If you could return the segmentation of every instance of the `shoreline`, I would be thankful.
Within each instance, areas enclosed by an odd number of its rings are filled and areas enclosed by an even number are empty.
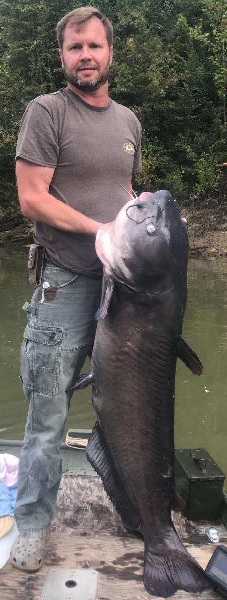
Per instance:
[[[182,214],[187,220],[187,226],[189,241],[189,255],[196,257],[227,257],[227,211],[224,206],[216,208],[186,209],[182,210]]]

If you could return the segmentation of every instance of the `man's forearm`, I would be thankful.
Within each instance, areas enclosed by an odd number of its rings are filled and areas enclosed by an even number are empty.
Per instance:
[[[21,197],[19,196],[21,211],[25,217],[46,223],[57,228],[72,232],[78,232],[92,235],[96,235],[97,231],[102,224],[87,217],[80,212],[62,202],[47,192],[43,192],[40,194],[34,195],[26,197],[26,196]]]

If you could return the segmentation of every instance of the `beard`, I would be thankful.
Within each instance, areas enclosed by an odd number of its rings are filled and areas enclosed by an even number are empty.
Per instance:
[[[70,73],[69,72],[65,66],[64,67],[64,73],[67,81],[71,84],[76,88],[86,92],[90,92],[94,91],[98,89],[108,81],[109,73],[109,64],[102,73],[94,79],[92,80],[88,80],[85,78],[79,76],[81,75],[74,75]]]

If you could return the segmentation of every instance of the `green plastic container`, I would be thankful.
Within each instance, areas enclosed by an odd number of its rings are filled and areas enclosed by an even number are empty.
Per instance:
[[[189,520],[196,521],[214,521],[221,520],[223,511],[224,501],[223,490],[225,475],[205,449],[175,449],[175,479],[177,490],[186,502],[184,513]]]

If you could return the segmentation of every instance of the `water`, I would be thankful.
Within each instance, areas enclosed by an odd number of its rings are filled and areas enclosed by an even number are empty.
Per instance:
[[[227,259],[218,259],[200,260],[194,259],[189,261],[188,287],[188,301],[184,325],[184,336],[200,357],[204,365],[204,373],[199,377],[195,376],[178,360],[176,386],[175,443],[177,448],[205,448],[210,454],[227,476],[227,377],[226,373],[227,361],[227,323],[226,316],[227,296],[226,291]],[[0,438],[9,439],[22,439],[27,412],[27,402],[24,398],[19,376],[19,360],[20,346],[26,321],[26,317],[21,308],[25,301],[30,299],[33,287],[28,283],[26,270],[27,250],[23,249],[15,251],[0,249],[0,293],[1,303],[0,326],[0,399]],[[74,393],[67,428],[91,428],[96,420],[91,402],[89,389]]]
[[[226,317],[227,299],[227,259],[216,259],[207,261],[193,260],[189,261],[188,284],[188,300],[184,326],[184,336],[199,355],[204,365],[203,373],[200,377],[194,376],[179,360],[177,370],[175,436],[175,443],[176,447],[204,448],[208,451],[227,476],[227,337],[227,321]]]

